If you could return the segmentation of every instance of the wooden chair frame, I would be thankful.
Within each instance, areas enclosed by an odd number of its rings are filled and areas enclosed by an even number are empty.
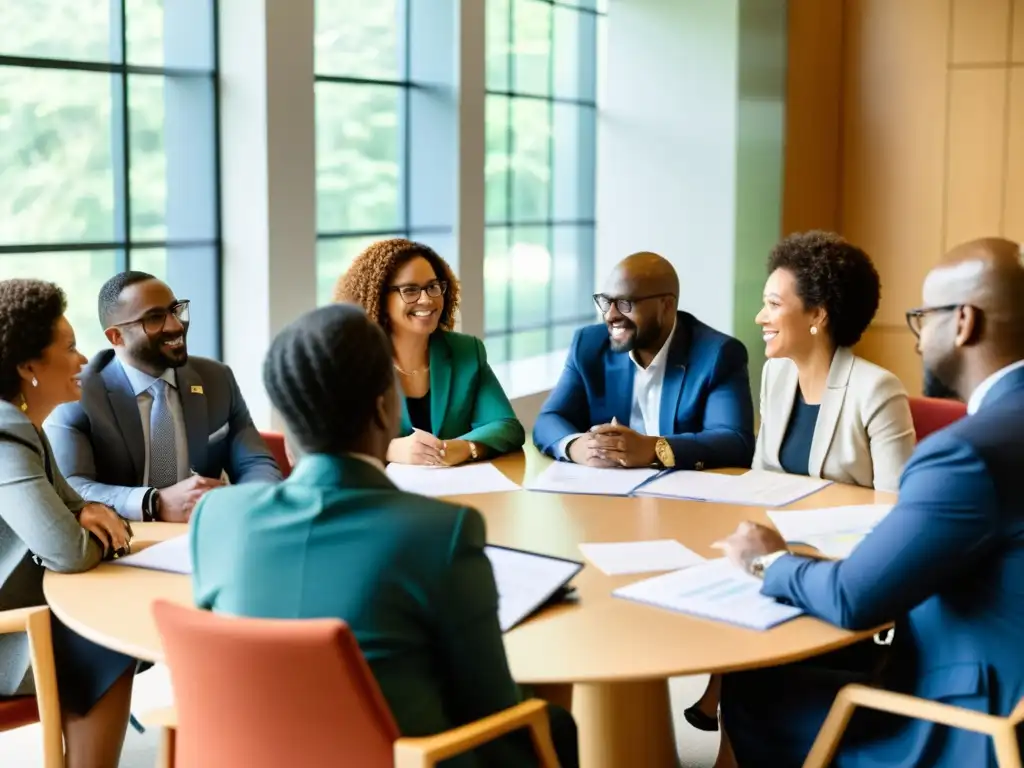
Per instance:
[[[997,762],[1000,768],[1022,768],[1020,750],[1015,729],[1024,718],[1024,698],[1008,717],[998,717],[908,695],[852,683],[840,690],[826,718],[804,763],[802,768],[825,768],[830,764],[854,711],[858,706],[989,735],[993,739]]]
[[[394,742],[394,768],[432,768],[439,762],[472,749],[520,728],[528,728],[542,768],[560,768],[551,737],[546,701],[532,699],[471,723],[428,737],[400,738]],[[162,728],[161,745],[156,768],[174,768],[174,743],[177,715],[172,707],[148,713],[144,718],[145,724]]]
[[[42,728],[43,764],[46,768],[64,768],[64,756],[62,724],[53,650],[49,609],[44,606],[9,610],[0,613],[0,634],[7,634],[25,632],[28,638],[31,665],[35,688],[39,720]]]

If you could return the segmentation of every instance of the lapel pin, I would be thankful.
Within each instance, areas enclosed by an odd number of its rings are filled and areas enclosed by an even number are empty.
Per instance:
[[[193,394],[204,394],[203,386],[199,385],[192,385],[190,388],[190,392]]]

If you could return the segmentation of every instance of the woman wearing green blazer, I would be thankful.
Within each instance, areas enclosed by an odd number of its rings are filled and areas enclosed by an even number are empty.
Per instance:
[[[358,304],[387,331],[393,346],[393,364],[404,396],[400,436],[392,441],[387,457],[390,462],[414,464],[456,465],[518,450],[525,443],[525,433],[487,360],[484,345],[478,338],[452,331],[459,300],[459,284],[450,266],[428,246],[399,238],[377,241],[362,252],[338,282],[334,299]]]

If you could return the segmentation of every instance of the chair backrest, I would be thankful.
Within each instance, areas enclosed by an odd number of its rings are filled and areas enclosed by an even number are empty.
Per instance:
[[[289,476],[292,469],[292,466],[287,454],[284,435],[277,432],[266,431],[259,433],[277,462],[285,479]]]
[[[307,768],[335,768],[339,765],[393,766],[393,743],[399,736],[396,724],[348,626],[339,620],[275,620],[228,617],[156,600],[153,609],[170,672],[177,714],[175,765],[184,768],[221,768],[234,765],[250,768],[278,768],[291,765]]]
[[[929,435],[946,427],[966,415],[966,405],[961,401],[926,397],[910,397],[909,402],[917,440],[920,441]]]

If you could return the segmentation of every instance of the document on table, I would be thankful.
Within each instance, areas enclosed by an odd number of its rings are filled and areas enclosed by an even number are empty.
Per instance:
[[[486,545],[485,552],[491,564],[499,597],[498,602],[499,625],[503,632],[510,630],[538,610],[564,590],[568,583],[583,567],[583,563],[495,545]]]
[[[597,468],[584,466],[568,462],[556,461],[525,486],[526,490],[571,494],[581,494],[619,496],[628,496],[640,486],[658,474],[660,470],[654,469],[637,469]]]
[[[135,553],[113,560],[111,564],[163,571],[188,575],[192,573],[192,566],[188,535],[185,534],[151,545]]]
[[[637,491],[635,495],[688,499],[740,505],[777,507],[787,505],[830,485],[831,481],[803,476],[759,470],[752,470],[740,475],[730,475],[695,471],[681,470],[667,473],[653,480]]]
[[[590,562],[607,575],[615,575],[675,570],[685,568],[705,561],[706,560],[674,539],[618,543],[583,543],[579,545],[583,554]]]
[[[760,593],[763,581],[741,570],[723,557],[677,571],[634,583],[613,591],[616,596],[662,608],[763,631],[802,614],[802,609],[782,604]]]
[[[426,496],[437,497],[511,491],[519,490],[520,486],[516,484],[490,463],[469,464],[455,467],[435,467],[397,464],[393,463],[387,466],[386,473],[393,483],[401,490]]]
[[[787,542],[807,544],[828,557],[846,558],[860,542],[893,508],[893,504],[872,504],[868,505],[845,506],[812,510],[767,511],[769,518]]]

